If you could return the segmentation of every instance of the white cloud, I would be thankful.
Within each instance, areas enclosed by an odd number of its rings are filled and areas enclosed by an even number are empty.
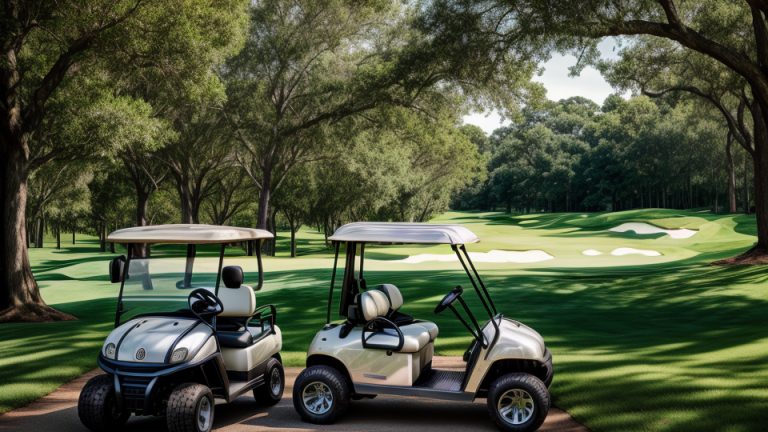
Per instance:
[[[548,99],[556,101],[576,96],[586,97],[601,106],[606,97],[615,92],[613,88],[608,84],[597,70],[591,67],[587,67],[577,77],[569,77],[569,68],[577,63],[577,59],[571,55],[562,55],[554,53],[550,60],[542,65],[545,70],[542,76],[534,77],[534,81],[542,83],[547,90]],[[488,134],[502,125],[508,125],[509,121],[501,123],[500,116],[495,112],[488,113],[474,113],[464,117],[464,123],[478,125]],[[612,39],[605,39],[598,45],[603,58],[618,58],[615,48],[617,43]],[[622,97],[629,98],[630,94],[626,93]]]

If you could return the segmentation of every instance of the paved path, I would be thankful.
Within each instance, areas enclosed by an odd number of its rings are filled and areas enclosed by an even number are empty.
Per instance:
[[[498,431],[488,415],[485,399],[479,399],[472,403],[436,401],[424,399],[380,396],[373,400],[354,401],[343,418],[334,425],[320,426],[302,422],[294,409],[291,398],[293,382],[302,368],[286,368],[286,388],[283,399],[278,405],[268,408],[257,407],[249,394],[241,397],[229,404],[217,406],[215,412],[214,430],[235,432],[294,431],[397,431],[441,432],[448,431]],[[0,431],[28,431],[87,432],[86,428],[82,426],[77,415],[77,402],[80,391],[88,379],[102,371],[96,369],[64,385],[54,392],[25,407],[0,415]],[[564,411],[552,408],[540,431],[565,432],[590,432],[587,428],[576,421]],[[164,417],[133,417],[126,425],[125,431],[153,432],[166,430]],[[434,357],[435,368],[464,368],[460,358]]]

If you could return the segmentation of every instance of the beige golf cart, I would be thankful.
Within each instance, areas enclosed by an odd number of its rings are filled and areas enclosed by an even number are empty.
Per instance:
[[[274,236],[265,230],[203,225],[165,225],[129,228],[116,231],[107,236],[108,241],[127,245],[127,257],[117,257],[110,262],[110,281],[120,284],[114,329],[104,343],[97,361],[104,374],[92,378],[82,390],[78,404],[78,414],[83,424],[94,432],[120,429],[134,415],[165,415],[168,430],[174,432],[206,432],[212,429],[215,405],[230,402],[251,390],[257,402],[263,405],[274,405],[281,399],[284,388],[284,374],[279,352],[282,346],[281,332],[276,323],[276,309],[272,304],[256,308],[254,289],[244,283],[244,272],[240,266],[224,266],[226,245],[239,242],[259,242]],[[135,244],[164,245],[167,250],[151,258],[135,257],[133,253]],[[263,278],[262,262],[257,246],[258,282],[256,291],[261,289]]]
[[[502,431],[534,431],[542,424],[550,408],[548,388],[553,376],[552,357],[542,338],[536,331],[499,313],[463,245],[480,241],[471,231],[460,225],[444,225],[417,223],[377,223],[361,222],[343,225],[330,238],[336,248],[334,267],[330,290],[326,324],[316,335],[309,349],[305,370],[297,378],[293,391],[293,406],[305,421],[318,424],[332,424],[348,409],[349,401],[381,395],[407,396],[470,402],[477,398],[485,398],[493,420]],[[399,311],[407,301],[395,285],[384,283],[369,287],[364,275],[365,246],[369,243],[450,244],[467,275],[489,319],[481,326],[463,298],[464,291],[460,285],[451,289],[434,309],[435,315],[449,309],[474,337],[464,355],[465,371],[440,370],[432,368],[433,347],[440,330],[434,323],[409,316]],[[331,306],[340,246],[343,242],[346,254],[338,314],[346,319],[340,323],[331,323]],[[465,320],[455,305],[458,301],[470,321]]]

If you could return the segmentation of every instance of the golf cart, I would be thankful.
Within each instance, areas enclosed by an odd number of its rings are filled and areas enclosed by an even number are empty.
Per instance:
[[[418,223],[383,223],[362,222],[343,225],[330,238],[335,247],[335,260],[330,289],[326,325],[318,332],[309,349],[305,370],[297,377],[293,391],[293,405],[303,420],[317,424],[331,424],[347,410],[350,401],[374,397],[379,394],[471,402],[476,398],[486,398],[492,420],[502,431],[534,431],[541,426],[550,408],[549,385],[553,379],[552,357],[541,336],[533,329],[499,314],[464,245],[481,241],[470,231],[459,225],[442,225]],[[463,297],[464,291],[460,285],[448,292],[434,310],[435,315],[449,309],[474,337],[463,357],[467,368],[461,371],[432,369],[432,360],[438,328],[434,323],[416,319],[399,311],[405,301],[397,287],[391,284],[368,286],[363,273],[366,243],[449,244],[456,254],[489,318],[481,327]],[[345,244],[346,254],[338,314],[346,319],[341,323],[331,323],[331,305],[341,242]],[[472,325],[463,318],[456,306],[458,301]]]
[[[122,255],[109,262],[110,282],[120,284],[114,330],[107,338],[98,357],[98,364],[105,374],[91,378],[81,392],[78,404],[78,414],[83,424],[94,432],[115,430],[123,426],[131,415],[166,415],[167,429],[172,432],[206,432],[212,429],[215,405],[230,402],[251,390],[258,403],[269,406],[279,403],[284,389],[284,373],[279,352],[282,346],[281,330],[276,326],[276,309],[272,304],[257,308],[253,288],[243,284],[244,274],[240,266],[224,266],[225,245],[240,242],[260,242],[274,236],[265,230],[203,225],[166,225],[129,228],[112,232],[106,240],[127,245],[127,258]],[[146,244],[162,244],[168,249],[161,258],[139,258],[133,252]],[[259,247],[256,246],[258,270],[257,292],[262,287],[263,271]]]

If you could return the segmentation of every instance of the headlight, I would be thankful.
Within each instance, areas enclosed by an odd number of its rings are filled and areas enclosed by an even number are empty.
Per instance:
[[[180,362],[185,360],[188,354],[188,352],[187,348],[179,348],[174,351],[172,355],[171,362],[171,363],[175,363]]]
[[[116,349],[115,344],[111,343],[110,343],[106,346],[105,351],[105,356],[110,359],[114,359],[115,357]]]

